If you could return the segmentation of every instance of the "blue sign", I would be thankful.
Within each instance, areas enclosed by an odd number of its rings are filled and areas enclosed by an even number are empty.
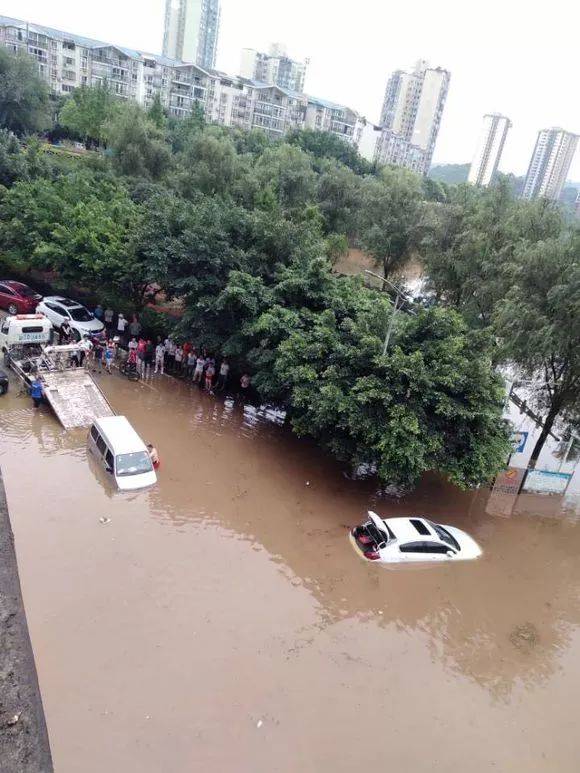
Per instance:
[[[524,432],[514,432],[512,436],[513,452],[511,453],[519,453],[523,452],[526,445],[529,433],[526,431]]]
[[[538,493],[559,494],[564,494],[572,477],[572,474],[542,470],[529,470],[524,483],[524,490]]]

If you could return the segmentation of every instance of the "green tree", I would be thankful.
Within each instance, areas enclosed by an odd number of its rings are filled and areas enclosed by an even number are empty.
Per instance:
[[[341,164],[333,162],[325,162],[317,181],[317,197],[319,207],[324,219],[327,232],[352,236],[356,231],[358,214],[361,203],[361,182],[359,177],[347,167]]]
[[[9,53],[5,48],[0,47],[0,127],[21,135],[42,131],[50,126],[50,116],[48,88],[39,75],[37,66],[35,61],[25,53],[20,52],[16,54]]]
[[[171,150],[165,140],[164,133],[153,123],[149,119],[146,113],[138,104],[129,103],[122,106],[111,123],[107,127],[113,158],[113,164],[117,171],[124,175],[149,178],[153,180],[161,180],[166,176],[172,164]]]
[[[120,106],[119,102],[108,88],[107,83],[94,86],[82,86],[76,89],[66,101],[60,112],[59,121],[62,126],[82,137],[87,148],[105,145],[109,138],[108,129]]]
[[[506,298],[498,303],[495,320],[504,359],[516,365],[536,385],[533,397],[544,414],[544,425],[531,455],[530,466],[534,467],[545,441],[558,420],[564,419],[577,425],[580,419],[580,279],[580,235],[577,231],[574,236],[550,239],[520,249]]]
[[[316,176],[309,155],[296,147],[284,143],[267,149],[257,161],[255,168],[258,181],[264,188],[268,187],[272,189],[281,208],[286,211],[296,210],[314,201],[315,197]]]
[[[157,127],[157,129],[161,130],[165,129],[167,121],[166,116],[159,93],[156,93],[152,103],[147,112],[147,116],[153,125]]]
[[[231,139],[213,127],[209,127],[194,134],[190,139],[182,155],[181,162],[181,172],[179,178],[179,188],[182,193],[189,198],[194,198],[197,193],[202,193],[208,195],[225,195],[231,192],[234,184],[242,169],[235,147]]]
[[[304,151],[309,153],[318,159],[333,159],[347,166],[354,172],[361,175],[370,174],[374,167],[361,156],[353,144],[329,132],[307,129],[301,130],[297,129],[289,133],[286,139],[289,144],[295,145]]]
[[[423,209],[421,177],[404,169],[383,166],[378,177],[364,179],[361,188],[361,202],[358,214],[359,226],[359,239],[362,246],[381,265],[386,276],[396,271],[406,262],[412,249],[419,241]]]

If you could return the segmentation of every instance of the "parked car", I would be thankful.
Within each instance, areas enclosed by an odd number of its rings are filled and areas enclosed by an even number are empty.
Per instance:
[[[0,308],[7,310],[10,315],[34,313],[38,304],[42,300],[42,296],[25,284],[11,280],[0,280]]]
[[[381,519],[376,513],[369,511],[367,521],[351,530],[352,540],[364,558],[388,563],[419,562],[433,562],[477,559],[482,553],[480,547],[468,534],[455,527],[437,524],[423,517]]]
[[[100,333],[104,330],[104,325],[100,320],[96,319],[92,313],[81,304],[73,300],[59,296],[46,296],[36,308],[37,312],[45,314],[55,327],[59,329],[65,321],[68,321],[73,331],[79,339],[86,335],[94,336]]]

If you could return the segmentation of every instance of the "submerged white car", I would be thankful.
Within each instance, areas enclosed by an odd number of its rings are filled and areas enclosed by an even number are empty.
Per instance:
[[[440,525],[421,517],[381,519],[376,513],[368,511],[368,521],[352,529],[351,534],[354,543],[365,559],[387,563],[420,562],[433,562],[477,559],[482,553],[481,548],[470,536],[458,528],[446,525]]]

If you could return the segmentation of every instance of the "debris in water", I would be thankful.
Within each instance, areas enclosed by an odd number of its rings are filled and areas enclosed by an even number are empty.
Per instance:
[[[105,525],[111,522],[111,519],[108,517],[104,517],[104,516],[99,518],[99,522],[104,525]]]
[[[306,486],[310,486],[310,481],[306,481]]]
[[[531,622],[527,622],[515,627],[510,634],[510,642],[516,647],[522,650],[530,651],[539,644],[539,634],[536,627]]]
[[[12,716],[6,723],[8,726],[12,726],[16,724],[19,720],[22,713],[21,711]]]
[[[263,721],[260,719],[257,723],[257,728],[259,728],[263,725]]]

